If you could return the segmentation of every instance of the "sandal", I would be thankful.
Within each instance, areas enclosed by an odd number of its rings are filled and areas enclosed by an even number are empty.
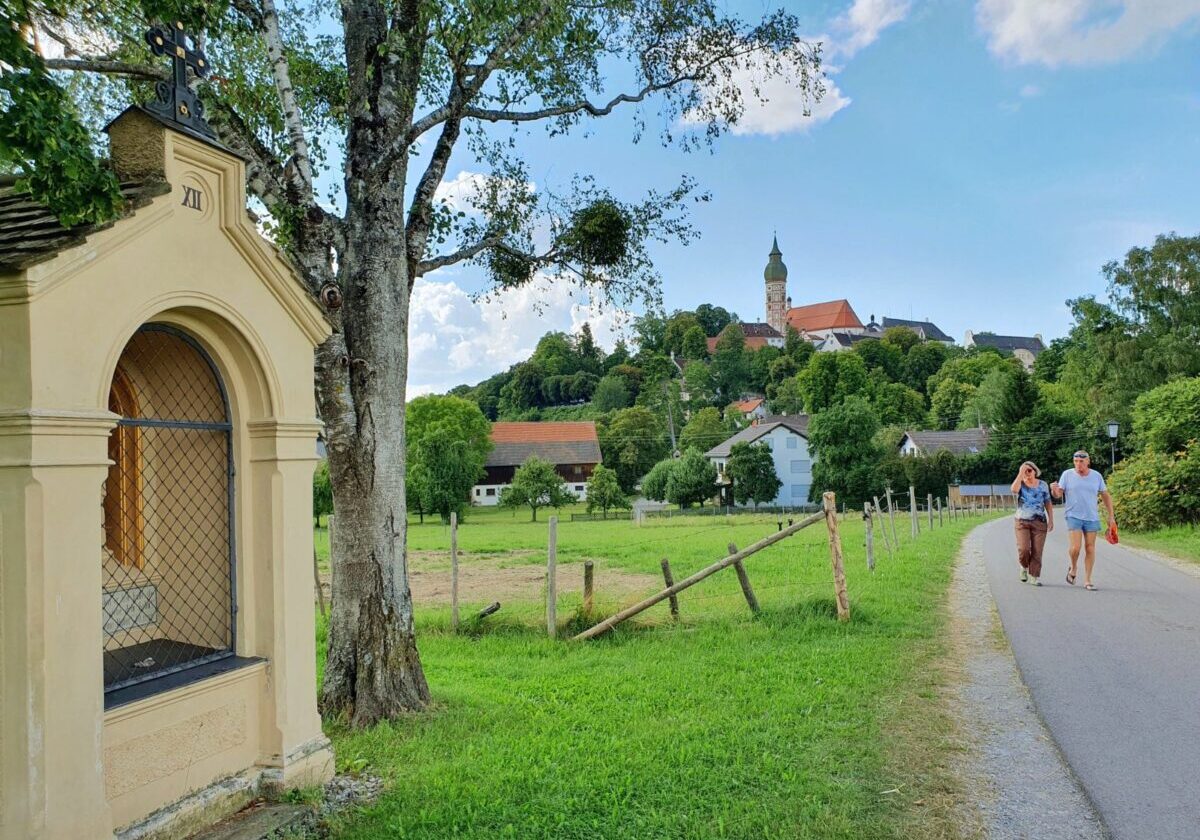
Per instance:
[[[1070,585],[1075,585],[1076,581],[1076,575],[1069,571],[1066,575],[1066,582]]]
[[[1090,591],[1097,591],[1097,588],[1091,583],[1087,583],[1085,586],[1085,590]]]

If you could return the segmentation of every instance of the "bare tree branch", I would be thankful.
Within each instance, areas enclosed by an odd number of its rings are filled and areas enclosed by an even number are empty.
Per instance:
[[[77,58],[49,58],[44,60],[45,65],[49,70],[79,71],[124,76],[153,81],[168,79],[168,71],[153,66],[141,65],[127,62],[81,56]]]
[[[490,248],[500,245],[502,239],[498,236],[488,236],[473,244],[462,248],[454,252],[421,261],[417,265],[415,275],[420,276],[432,271],[467,260]]]
[[[687,81],[696,81],[699,77],[695,73],[677,76],[665,82],[646,85],[634,94],[621,93],[615,96],[604,105],[598,105],[586,100],[530,111],[517,111],[498,109],[465,108],[462,117],[494,122],[520,122],[541,120],[576,113],[586,113],[595,117],[606,116],[621,104],[641,102],[648,96],[656,92],[668,89]]]

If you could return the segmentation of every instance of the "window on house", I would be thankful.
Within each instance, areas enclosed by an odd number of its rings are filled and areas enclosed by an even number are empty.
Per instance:
[[[576,464],[573,468],[573,473],[577,475],[582,474],[583,470],[582,466]]]
[[[799,459],[790,461],[790,469],[791,473],[804,473],[809,471],[811,467],[811,461],[806,459]]]
[[[792,449],[797,448],[797,439],[793,436],[789,436],[787,439],[787,448]]]
[[[585,487],[584,485],[575,485],[575,491],[580,492],[584,491]]]
[[[809,485],[804,485],[795,484],[791,486],[791,496],[793,500],[802,499],[807,499],[809,490]]]
[[[496,495],[496,491],[495,488],[486,488],[486,496],[492,497]]]

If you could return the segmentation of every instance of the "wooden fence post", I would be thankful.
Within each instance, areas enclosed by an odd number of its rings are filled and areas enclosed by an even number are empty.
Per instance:
[[[829,536],[831,561],[839,621],[847,621],[850,617],[850,612],[844,571],[842,546],[838,527],[836,499],[834,492],[826,491],[823,495],[823,504]]]
[[[937,500],[938,516],[938,523],[939,527],[944,527],[943,515],[943,511],[942,500],[940,496]]]
[[[549,521],[549,532],[547,570],[547,593],[546,616],[548,636],[552,639],[556,638],[557,625],[556,608],[556,546],[557,516],[550,516]]]
[[[457,511],[452,511],[450,517],[450,542],[451,576],[452,624],[452,629],[457,631],[459,624],[458,579],[457,523]]]
[[[933,497],[930,492],[927,496],[927,508],[929,525],[929,529],[932,530],[934,526],[934,520]]]
[[[584,562],[584,573],[583,606],[584,614],[590,616],[593,610],[594,562],[589,560]]]
[[[760,612],[760,607],[752,587],[743,563],[738,561],[733,564],[742,590],[748,605],[753,614]],[[728,545],[729,554],[736,554],[738,550],[735,544],[731,542]]]
[[[674,586],[675,582],[670,568],[668,558],[664,557],[661,561],[661,566],[666,587],[669,589]],[[670,611],[673,619],[678,621],[679,617],[679,603],[677,595],[673,594],[669,596]]]
[[[888,515],[890,523],[892,535],[892,543],[898,550],[898,535],[896,529],[891,489],[890,487],[885,490],[886,499],[888,506]]]
[[[918,513],[914,486],[910,485],[909,491],[910,509],[911,536],[915,539],[919,533]]]
[[[869,570],[873,572],[875,566],[873,538],[874,538],[873,519],[871,507],[870,503],[864,503],[864,519],[866,539],[866,548],[867,562]]]

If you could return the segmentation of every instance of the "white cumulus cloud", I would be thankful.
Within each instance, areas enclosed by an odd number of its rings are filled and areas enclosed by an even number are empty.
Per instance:
[[[875,42],[884,30],[906,18],[910,10],[910,2],[906,0],[855,0],[852,6],[832,22],[831,30],[834,34],[827,39],[827,50],[830,55],[848,58]]]
[[[824,80],[825,92],[821,99],[814,103],[797,81],[788,76],[766,75],[761,62],[751,62],[733,74],[743,92],[743,100],[746,104],[744,115],[731,129],[734,135],[758,135],[777,136],[783,134],[806,131],[831,119],[836,113],[849,105],[852,101],[844,95],[831,77]],[[752,93],[756,87],[763,101],[758,100]]]
[[[976,7],[977,22],[987,37],[990,51],[1001,58],[1024,64],[1041,64],[1049,66],[1101,64],[1125,59],[1156,46],[1183,27],[1195,27],[1200,21],[1200,0],[978,0]]]
[[[550,331],[577,332],[587,321],[599,346],[611,351],[629,316],[621,310],[596,306],[579,288],[567,282],[540,277],[525,286],[485,300],[475,300],[453,280],[417,279],[412,292],[409,341],[409,397],[444,391],[460,383],[474,384],[529,357],[541,336]]]

